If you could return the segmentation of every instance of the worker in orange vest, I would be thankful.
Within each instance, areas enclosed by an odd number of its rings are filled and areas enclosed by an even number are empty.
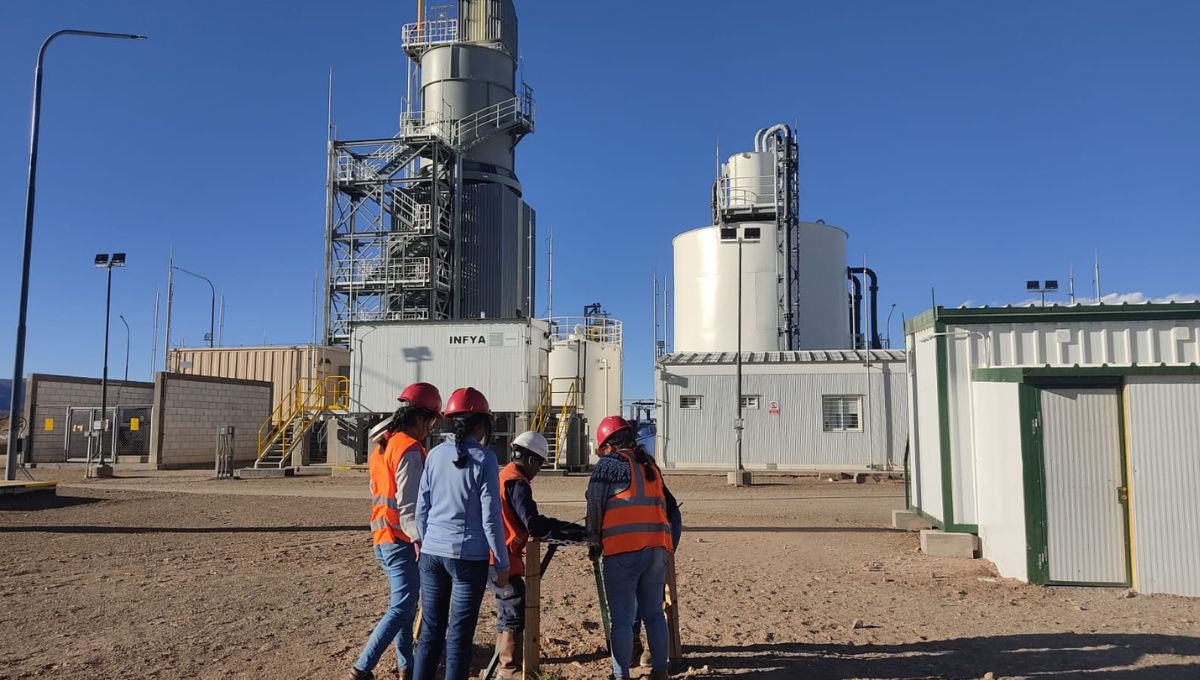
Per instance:
[[[501,680],[518,680],[523,677],[523,633],[525,625],[525,586],[524,582],[525,548],[531,536],[535,538],[553,537],[582,543],[588,537],[584,527],[542,515],[533,497],[531,484],[549,457],[549,446],[544,436],[536,432],[524,432],[515,438],[511,446],[510,461],[499,474],[501,506],[510,566],[509,587],[503,589],[492,587],[497,611],[497,636],[496,647],[498,655],[497,678]]]
[[[373,449],[369,456],[370,487],[372,498],[371,528],[376,559],[388,577],[390,589],[390,604],[350,672],[350,680],[371,680],[374,669],[387,647],[394,642],[401,680],[411,680],[414,666],[412,631],[420,589],[418,558],[422,536],[417,519],[417,499],[426,453],[423,443],[441,417],[442,400],[436,387],[426,383],[414,383],[406,388],[398,398],[402,405],[372,438]]]
[[[668,633],[663,608],[668,556],[674,549],[669,515],[678,511],[674,498],[667,489],[661,472],[655,462],[637,442],[635,430],[620,416],[610,416],[601,421],[597,429],[600,458],[594,466],[587,490],[587,528],[600,542],[591,552],[592,559],[603,557],[604,584],[611,618],[610,650],[614,679],[630,679],[630,663],[633,644],[633,623],[639,617],[644,624],[652,661],[651,680],[666,680],[668,676]]]

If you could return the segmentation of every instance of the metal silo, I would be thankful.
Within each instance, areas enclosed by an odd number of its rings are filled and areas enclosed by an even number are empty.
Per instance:
[[[685,232],[674,239],[674,352],[732,352],[737,348],[739,287],[741,291],[741,345],[744,352],[848,348],[851,343],[847,300],[846,231],[821,223],[805,223],[798,220],[798,148],[789,127],[779,125],[758,131],[754,150],[733,155],[723,164],[713,190],[713,225]],[[739,248],[742,276],[738,286]]]
[[[417,21],[403,27],[403,46],[408,58],[408,90],[398,132],[389,138],[329,142],[329,196],[327,204],[327,339],[330,344],[348,344],[352,325],[361,322],[530,317],[534,308],[535,212],[525,201],[515,170],[514,148],[534,128],[533,90],[517,80],[518,28],[513,0],[461,0],[437,7],[419,4]]]

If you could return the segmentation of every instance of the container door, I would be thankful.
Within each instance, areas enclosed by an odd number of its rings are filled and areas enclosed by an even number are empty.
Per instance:
[[[1068,584],[1129,585],[1126,537],[1126,513],[1118,391],[1111,388],[1042,389],[1043,448],[1045,475],[1047,552],[1050,582]]]

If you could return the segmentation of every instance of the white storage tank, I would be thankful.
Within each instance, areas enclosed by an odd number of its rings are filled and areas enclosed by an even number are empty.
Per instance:
[[[848,348],[852,347],[847,286],[847,265],[846,250],[848,235],[842,228],[822,223],[800,222],[798,240],[799,251],[797,320],[799,340],[798,350]]]
[[[577,383],[582,391],[575,399],[576,410],[582,414],[588,423],[588,439],[593,453],[598,445],[594,440],[594,428],[604,417],[621,413],[623,360],[622,323],[605,317],[576,318],[558,318],[551,320],[552,346],[549,361],[549,379],[553,387],[552,404],[560,408],[566,404],[571,383]]]
[[[744,209],[774,206],[776,202],[775,191],[775,154],[767,152],[743,152],[730,157],[723,170],[726,176],[726,206],[731,209]]]
[[[737,243],[721,242],[718,227],[710,226],[686,232],[674,238],[674,350],[681,352],[710,352],[733,351],[737,348],[737,294],[738,248]],[[774,223],[743,223],[741,227],[760,228],[762,237],[756,242],[745,242],[742,246],[742,311],[742,351],[777,351],[780,347],[778,324],[776,229]]]

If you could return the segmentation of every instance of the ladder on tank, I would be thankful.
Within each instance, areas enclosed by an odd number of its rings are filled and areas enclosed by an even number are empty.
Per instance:
[[[572,417],[577,413],[581,379],[572,377],[552,379],[546,382],[541,401],[534,417],[531,429],[540,433],[546,438],[549,450],[551,469],[558,470],[562,462],[562,452],[565,448],[568,431]],[[556,396],[562,396],[562,406],[555,406]]]

